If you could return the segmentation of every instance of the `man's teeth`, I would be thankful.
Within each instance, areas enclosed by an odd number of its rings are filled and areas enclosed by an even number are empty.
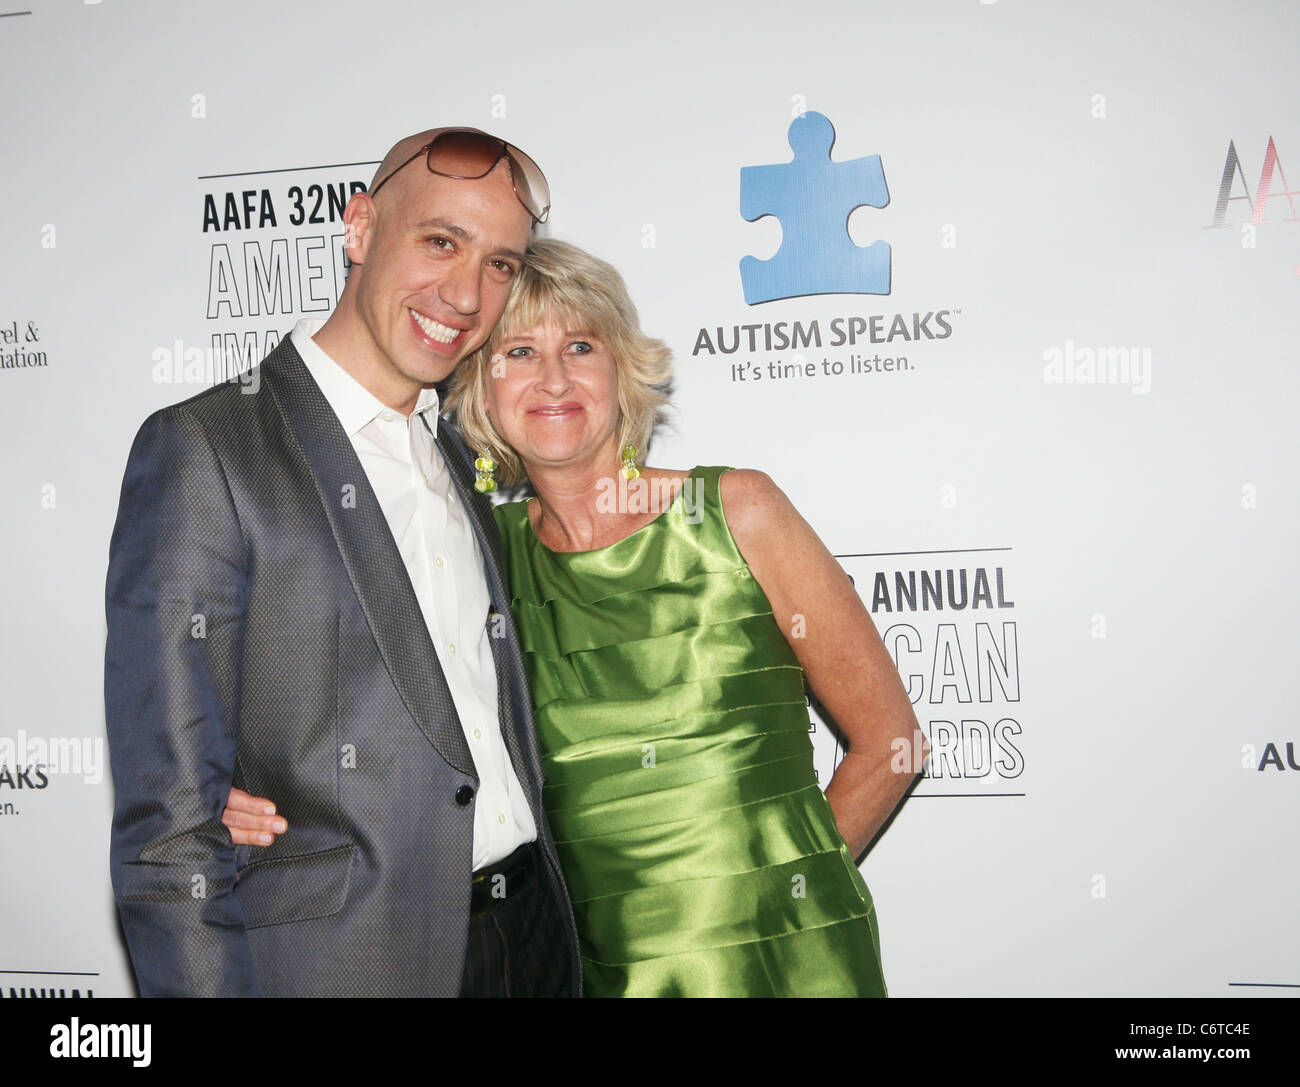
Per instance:
[[[449,343],[455,339],[461,330],[449,327],[424,316],[412,309],[411,313],[416,322],[428,337],[438,342]]]

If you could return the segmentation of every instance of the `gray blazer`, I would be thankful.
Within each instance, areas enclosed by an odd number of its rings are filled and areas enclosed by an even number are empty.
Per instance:
[[[459,991],[467,940],[476,773],[456,710],[396,545],[353,447],[288,338],[242,384],[225,384],[152,415],[140,429],[127,463],[107,578],[106,713],[116,797],[111,850],[112,885],[142,995],[294,995],[453,996]],[[540,800],[542,781],[531,704],[502,571],[500,543],[488,501],[474,492],[471,459],[451,425],[439,423],[437,440],[486,556],[493,630],[503,736],[539,829],[546,887],[568,919],[574,995],[580,975],[571,910]],[[291,828],[269,848],[234,847],[219,818],[231,783],[275,801]]]

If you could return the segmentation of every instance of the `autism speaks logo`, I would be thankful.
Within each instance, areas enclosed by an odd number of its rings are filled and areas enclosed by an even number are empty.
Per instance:
[[[879,154],[836,162],[830,157],[837,133],[825,114],[810,111],[798,114],[788,127],[791,161],[740,167],[740,213],[750,223],[771,215],[780,221],[782,241],[774,256],[766,260],[747,255],[738,263],[746,305],[777,302],[767,321],[754,321],[748,312],[699,323],[691,357],[725,361],[732,384],[757,391],[765,387],[905,380],[916,372],[935,341],[949,340],[962,310],[955,306],[910,307],[904,312],[880,312],[878,300],[862,297],[891,295],[891,244],[883,239],[859,246],[848,232],[848,219],[857,207],[885,208],[892,200]],[[826,295],[851,296],[831,310],[806,300]]]
[[[879,154],[837,163],[829,157],[836,135],[831,122],[821,113],[807,112],[795,118],[788,128],[788,141],[795,157],[788,163],[742,167],[740,206],[742,218],[752,222],[771,214],[781,221],[782,241],[776,253],[766,261],[748,255],[739,262],[745,302],[750,305],[783,299],[822,294],[890,294],[891,252],[889,243],[879,240],[865,247],[855,244],[846,228],[850,214],[860,206],[885,207],[890,199]]]

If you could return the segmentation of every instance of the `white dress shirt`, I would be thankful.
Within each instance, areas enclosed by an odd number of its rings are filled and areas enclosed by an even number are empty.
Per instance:
[[[460,500],[433,437],[439,424],[437,391],[424,389],[410,418],[386,406],[323,351],[312,338],[322,322],[303,320],[293,329],[292,342],[349,437],[378,500],[403,561],[460,718],[479,778],[474,821],[473,865],[475,870],[501,859],[537,836],[535,822],[503,741],[498,714],[498,689],[488,626],[489,599],[484,561],[470,521],[472,516]]]

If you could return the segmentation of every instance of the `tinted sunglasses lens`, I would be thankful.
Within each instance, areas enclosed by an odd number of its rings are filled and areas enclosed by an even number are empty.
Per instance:
[[[502,141],[481,133],[461,131],[441,133],[431,143],[427,157],[428,167],[432,172],[456,179],[476,179],[486,176],[501,158],[504,150]]]
[[[440,133],[431,143],[427,157],[428,168],[434,173],[457,179],[477,179],[486,176],[504,156],[510,165],[512,183],[520,201],[536,221],[541,222],[547,218],[550,201],[549,187],[541,170],[530,157],[496,137],[474,130],[456,130]]]
[[[521,201],[532,216],[539,222],[545,221],[549,210],[550,200],[549,188],[543,173],[533,160],[517,148],[509,146],[507,157],[510,163],[515,190]]]

